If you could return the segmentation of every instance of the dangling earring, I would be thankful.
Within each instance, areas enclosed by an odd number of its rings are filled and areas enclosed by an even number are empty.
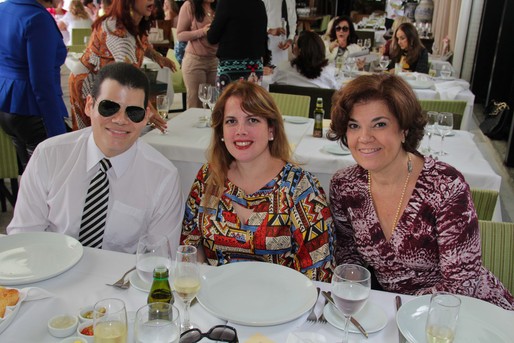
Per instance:
[[[269,139],[269,141],[273,141],[274,139],[274,138],[272,135]]]
[[[221,138],[221,141],[224,142],[224,138]]]

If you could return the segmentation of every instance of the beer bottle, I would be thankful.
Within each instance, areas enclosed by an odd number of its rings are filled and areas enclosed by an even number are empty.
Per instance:
[[[174,304],[174,298],[169,282],[169,273],[168,269],[164,266],[156,266],[153,272],[153,280],[150,291],[148,296],[147,303],[165,303]],[[167,313],[164,311],[158,311],[157,309],[156,313],[149,313],[150,319],[168,319],[163,317],[167,317]]]
[[[324,117],[323,100],[321,97],[317,97],[316,107],[314,111],[314,123],[313,136],[316,137],[320,137],[320,139],[323,135],[323,121]]]

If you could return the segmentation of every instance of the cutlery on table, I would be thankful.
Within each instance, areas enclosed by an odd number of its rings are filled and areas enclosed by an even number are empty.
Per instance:
[[[395,303],[396,311],[398,311],[402,305],[402,301],[400,296],[397,295],[395,298]],[[399,328],[398,327],[399,343],[406,343],[406,340]]]
[[[319,297],[320,292],[320,288],[318,286],[317,288],[317,292],[316,301],[311,310],[307,318],[307,319],[306,323],[313,324],[315,324],[318,320],[317,316],[315,312],[316,304]]]
[[[368,334],[362,326],[354,317],[350,317],[350,322],[367,338],[368,338]],[[333,305],[335,309],[339,311],[336,306],[331,296],[331,292],[329,291],[322,291],[322,295]]]
[[[323,298],[323,303],[321,315],[318,319],[317,323],[322,324],[326,324],[327,322],[326,318],[324,316],[324,309],[326,302],[326,298]]]
[[[129,270],[123,274],[123,275],[119,280],[112,284],[105,284],[107,285],[124,289],[129,288],[130,284],[130,281],[127,280],[125,283],[125,280],[126,276],[131,272],[137,268],[135,266]]]

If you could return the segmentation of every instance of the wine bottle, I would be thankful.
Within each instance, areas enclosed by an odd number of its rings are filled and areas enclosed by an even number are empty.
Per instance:
[[[323,121],[324,117],[323,100],[321,97],[317,97],[316,107],[314,111],[314,123],[313,136],[321,138],[323,135]]]
[[[174,298],[169,282],[169,273],[168,269],[164,266],[156,266],[153,272],[153,280],[151,288],[148,296],[147,303],[165,303],[174,304]],[[160,311],[158,305],[154,310],[149,313],[150,320],[155,319],[168,319],[168,315],[167,311],[164,311],[164,306],[162,311]]]

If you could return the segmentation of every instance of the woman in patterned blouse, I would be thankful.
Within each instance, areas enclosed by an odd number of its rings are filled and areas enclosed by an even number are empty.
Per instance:
[[[138,67],[142,66],[144,56],[149,57],[162,67],[169,67],[172,71],[176,70],[174,63],[154,50],[148,39],[148,34],[151,24],[150,16],[154,6],[154,0],[114,0],[105,15],[97,19],[93,24],[93,31],[83,55],[70,73],[69,84],[73,129],[80,129],[91,125],[89,117],[85,113],[85,99],[90,92],[96,75],[103,66],[115,62],[123,62],[130,63]],[[154,109],[150,121],[163,131],[166,127],[166,121],[160,118]]]
[[[478,220],[471,198],[469,187],[461,173],[448,164],[420,154],[417,148],[422,137],[426,119],[412,90],[407,83],[394,75],[360,76],[336,93],[332,109],[330,139],[339,141],[350,149],[357,165],[336,172],[331,181],[330,190],[330,202],[336,229],[336,262],[366,265],[374,270],[381,287],[388,291],[417,295],[445,291],[480,298],[507,309],[514,309],[514,298],[495,276],[482,265]]]
[[[212,116],[213,137],[208,152],[208,162],[199,170],[187,200],[182,232],[181,243],[202,246],[206,261],[213,266],[244,260],[263,261],[287,266],[303,273],[312,280],[330,281],[333,266],[332,252],[333,248],[332,219],[324,191],[315,177],[291,162],[291,150],[285,133],[283,120],[276,105],[268,92],[256,84],[244,80],[229,84],[216,104]]]

